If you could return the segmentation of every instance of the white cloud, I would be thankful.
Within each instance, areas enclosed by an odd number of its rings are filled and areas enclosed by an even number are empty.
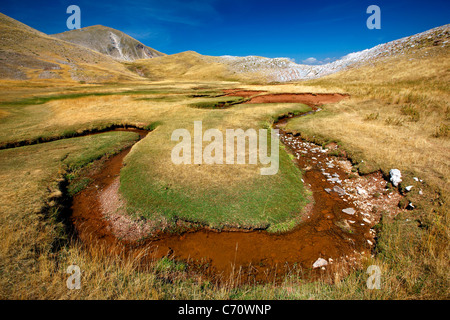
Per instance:
[[[313,57],[311,57],[301,61],[303,64],[312,65],[321,65],[326,64],[332,62],[336,60],[336,58],[329,58],[329,57],[322,60],[319,60]]]
[[[309,57],[311,58],[308,58],[304,60],[301,61],[305,64],[315,64],[319,61],[315,58],[313,57]]]

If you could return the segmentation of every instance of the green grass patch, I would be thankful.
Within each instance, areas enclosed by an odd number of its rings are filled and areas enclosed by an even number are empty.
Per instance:
[[[147,90],[130,90],[114,92],[115,91],[107,92],[84,92],[64,94],[58,94],[45,96],[33,97],[22,99],[7,101],[0,102],[0,106],[16,106],[39,105],[44,104],[50,101],[56,100],[75,99],[85,97],[103,96],[126,95],[147,95],[154,94],[152,95],[172,94],[177,92],[172,90],[166,89],[149,89]]]
[[[127,165],[121,170],[121,191],[127,200],[130,215],[137,214],[148,219],[156,219],[163,217],[174,223],[177,219],[204,224],[214,228],[220,229],[226,226],[245,228],[260,228],[275,232],[287,230],[296,226],[292,222],[299,214],[307,201],[304,187],[301,181],[301,172],[294,164],[284,149],[280,146],[280,157],[279,170],[277,174],[270,176],[253,175],[247,180],[242,180],[236,185],[224,180],[222,184],[180,182],[176,184],[165,178],[163,173],[151,170],[148,165],[142,163],[144,155],[147,159],[165,155],[158,152],[150,153],[131,153],[127,159]],[[178,170],[184,170],[181,164]],[[204,169],[215,171],[209,167]]]
[[[248,99],[246,99],[242,97],[224,96],[226,97],[218,97],[204,101],[195,102],[190,104],[189,103],[189,107],[203,109],[222,109],[230,107],[233,105],[241,103],[246,101]]]

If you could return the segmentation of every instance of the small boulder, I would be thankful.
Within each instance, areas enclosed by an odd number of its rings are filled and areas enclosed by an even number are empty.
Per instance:
[[[401,174],[400,170],[396,169],[391,169],[389,173],[390,175],[390,180],[395,187],[397,187],[400,182],[402,181],[401,176]]]
[[[358,187],[356,187],[358,195],[367,195],[367,191],[365,189]]]
[[[346,193],[344,189],[338,186],[334,186],[333,189],[333,191],[337,193],[341,196],[345,195]]]
[[[324,266],[328,265],[328,264],[327,260],[326,260],[322,258],[318,258],[315,262],[314,261],[313,268],[325,267]]]
[[[355,209],[351,208],[348,208],[344,209],[341,211],[347,214],[351,215],[355,214],[356,210],[355,212]]]

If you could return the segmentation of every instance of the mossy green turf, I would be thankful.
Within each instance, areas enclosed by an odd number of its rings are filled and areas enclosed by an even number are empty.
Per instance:
[[[263,176],[259,174],[259,167],[255,166],[256,173],[246,179],[235,181],[220,180],[213,183],[201,181],[198,176],[192,175],[193,182],[188,179],[179,179],[159,170],[156,159],[161,157],[169,164],[171,160],[171,148],[170,133],[177,127],[192,127],[192,123],[183,120],[178,126],[176,123],[163,125],[141,142],[139,146],[125,159],[126,165],[121,172],[121,192],[127,200],[129,213],[151,220],[166,219],[170,222],[174,222],[178,219],[200,223],[215,228],[231,227],[246,228],[262,228],[274,232],[291,230],[297,224],[299,216],[308,199],[308,194],[301,181],[301,172],[292,161],[281,144],[279,150],[279,172],[274,175]],[[310,111],[310,107],[300,104],[284,104],[274,112],[268,112],[273,104],[247,104],[233,106],[232,109],[206,111],[198,116],[208,128],[216,128],[227,123],[229,117],[238,116],[239,112],[255,111],[255,115],[251,118],[243,129],[254,128],[267,128],[281,114],[289,112],[297,114]],[[266,110],[266,114],[259,116],[257,110]],[[206,170],[210,170],[214,180],[214,169],[202,167]],[[223,164],[215,166],[240,166]],[[178,170],[183,170],[183,165],[179,165]]]
[[[128,158],[127,165],[121,172],[121,191],[127,199],[130,213],[138,214],[148,219],[164,217],[173,222],[179,219],[187,221],[201,223],[214,228],[232,227],[247,228],[269,228],[269,231],[279,231],[293,228],[286,223],[296,220],[307,201],[306,192],[301,181],[301,172],[292,162],[283,147],[280,147],[280,166],[278,174],[274,175],[261,176],[241,182],[231,189],[225,181],[222,187],[203,185],[179,185],[167,184],[158,179],[152,178],[158,174],[150,172],[143,174],[147,169],[133,163],[133,158]],[[156,152],[147,156],[157,156]],[[141,157],[137,153],[135,157]]]
[[[115,131],[81,137],[67,139],[45,143],[2,150],[0,150],[0,168],[3,173],[7,172],[15,168],[28,168],[30,171],[36,169],[43,167],[47,169],[55,165],[59,167],[64,166],[67,170],[72,171],[82,167],[103,156],[114,154],[126,145],[130,145],[139,138],[139,134],[134,132],[120,131]]]

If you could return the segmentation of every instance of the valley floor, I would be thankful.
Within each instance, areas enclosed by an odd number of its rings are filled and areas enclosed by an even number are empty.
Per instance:
[[[102,85],[63,86],[57,83],[2,82],[0,100],[0,206],[0,258],[0,298],[36,299],[334,299],[449,299],[448,266],[449,259],[448,182],[448,86],[442,86],[442,79],[422,81],[365,82],[330,78],[291,84],[253,85],[231,82],[178,82],[172,81]],[[152,221],[154,230],[183,231],[187,223],[195,223],[215,229],[230,228],[263,228],[273,232],[293,230],[298,224],[298,216],[311,201],[308,190],[301,181],[303,172],[294,165],[287,151],[281,148],[280,175],[265,177],[259,176],[259,166],[242,165],[238,168],[187,165],[181,169],[170,162],[170,151],[176,143],[169,140],[172,130],[179,128],[192,129],[194,120],[202,120],[205,128],[267,128],[283,114],[297,114],[311,110],[303,103],[242,103],[250,98],[242,94],[242,90],[252,90],[258,95],[285,93],[348,93],[350,98],[320,106],[321,112],[288,120],[285,130],[299,133],[304,142],[312,142],[320,146],[338,146],[338,153],[351,160],[355,172],[362,175],[377,173],[386,180],[392,167],[402,170],[403,180],[397,191],[405,196],[400,205],[403,209],[412,203],[414,210],[402,210],[396,215],[380,212],[381,220],[374,228],[377,233],[372,254],[354,266],[335,264],[330,272],[320,273],[312,280],[304,269],[295,268],[278,283],[248,284],[231,277],[217,285],[202,273],[208,261],[194,268],[187,263],[166,257],[142,266],[136,256],[110,253],[110,247],[87,245],[70,230],[67,201],[90,183],[90,175],[110,156],[134,144],[124,161],[125,165],[120,175],[120,191],[126,202],[126,212],[133,221]],[[68,291],[66,268],[74,263],[82,269],[82,290]],[[382,285],[381,290],[367,290],[365,271],[372,264],[381,269]],[[122,131],[100,132],[125,126],[154,131],[139,141],[139,133]],[[240,88],[241,97],[224,96],[224,89]]]

